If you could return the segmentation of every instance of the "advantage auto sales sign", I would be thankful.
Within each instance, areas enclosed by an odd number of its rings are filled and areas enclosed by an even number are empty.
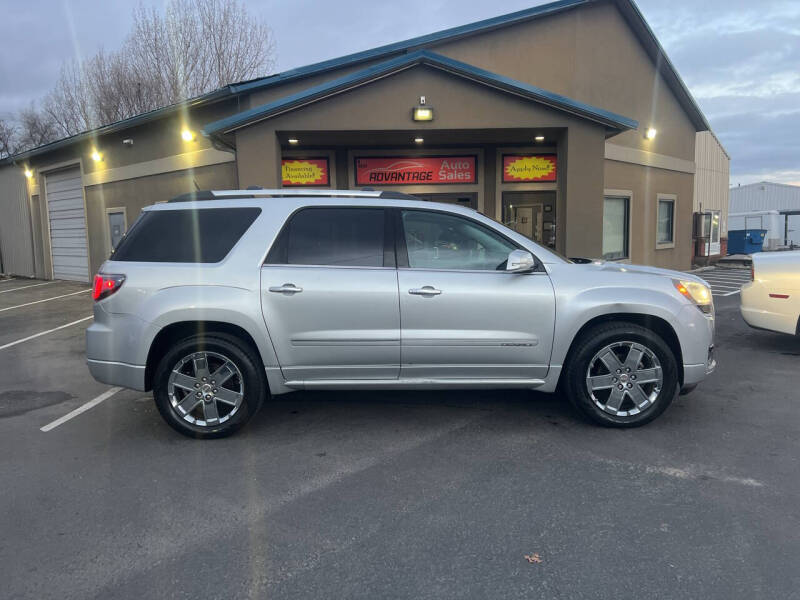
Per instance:
[[[472,184],[477,183],[476,156],[455,156],[415,157],[365,157],[356,159],[356,185],[408,185]]]

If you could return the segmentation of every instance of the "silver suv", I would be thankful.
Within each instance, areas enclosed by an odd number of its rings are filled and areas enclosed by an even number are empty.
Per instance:
[[[607,426],[639,426],[661,415],[679,391],[691,389],[713,370],[714,307],[708,286],[698,277],[679,272],[604,262],[573,263],[471,209],[427,202],[396,192],[243,190],[199,192],[146,208],[94,280],[94,321],[86,333],[89,371],[98,381],[153,393],[158,408],[167,423],[183,434],[204,438],[228,435],[247,423],[267,397],[296,390],[526,388],[549,392],[560,390],[587,418]]]

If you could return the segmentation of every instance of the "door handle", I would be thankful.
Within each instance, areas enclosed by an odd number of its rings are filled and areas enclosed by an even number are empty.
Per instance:
[[[409,289],[409,294],[413,295],[430,296],[434,296],[441,295],[442,291],[431,286],[424,286],[421,288],[415,288]]]
[[[302,292],[304,290],[300,287],[298,287],[291,283],[286,283],[280,286],[273,286],[268,288],[269,292],[289,294],[290,295]]]

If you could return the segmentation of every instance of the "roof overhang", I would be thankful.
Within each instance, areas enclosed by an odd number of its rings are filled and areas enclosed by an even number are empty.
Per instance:
[[[365,68],[361,70],[274,101],[208,124],[203,129],[203,134],[226,146],[233,146],[232,134],[237,130],[326,99],[411,68],[423,65],[434,68],[560,111],[597,123],[605,128],[607,137],[639,127],[636,120],[593,106],[578,101],[426,50],[419,50]]]

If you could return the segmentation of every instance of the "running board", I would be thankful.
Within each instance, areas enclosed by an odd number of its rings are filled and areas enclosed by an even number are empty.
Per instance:
[[[407,378],[401,379],[328,379],[288,381],[283,384],[294,390],[311,389],[327,390],[340,389],[379,390],[390,389],[424,389],[428,390],[443,389],[471,389],[534,388],[544,385],[545,381],[540,379],[442,379],[420,378]]]

